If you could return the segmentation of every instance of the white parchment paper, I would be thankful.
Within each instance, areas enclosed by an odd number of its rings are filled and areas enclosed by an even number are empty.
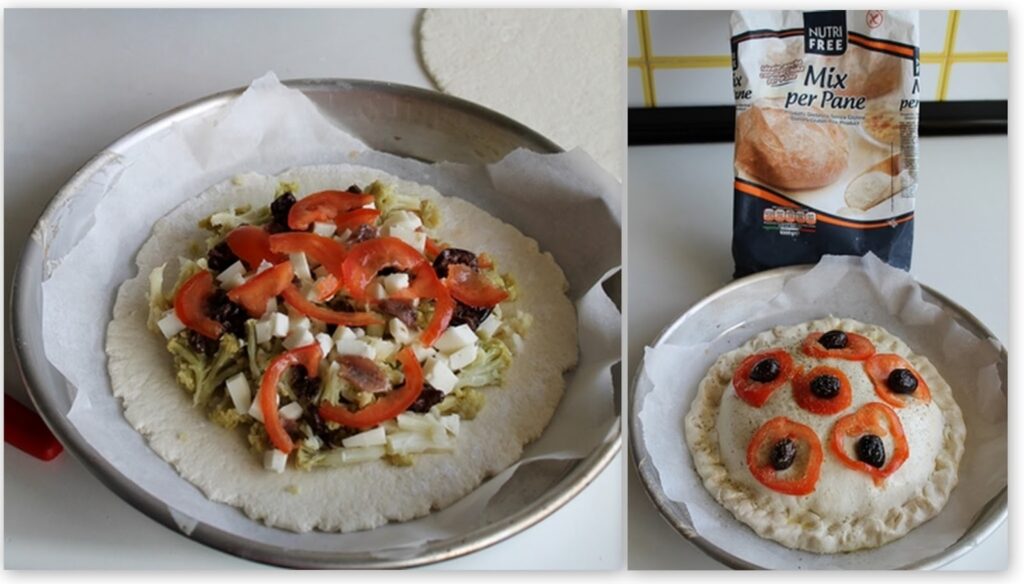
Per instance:
[[[428,164],[366,149],[362,141],[332,124],[303,94],[282,85],[269,73],[215,115],[176,122],[140,144],[102,153],[105,164],[94,174],[75,177],[76,195],[61,202],[51,221],[38,227],[32,236],[43,245],[47,268],[42,288],[44,343],[47,358],[68,380],[66,389],[73,403],[67,415],[85,441],[139,488],[166,503],[172,520],[187,534],[204,524],[261,543],[319,551],[368,552],[382,558],[414,557],[426,542],[467,534],[489,521],[488,504],[515,473],[529,472],[533,461],[579,459],[618,438],[610,366],[619,360],[619,311],[599,286],[619,265],[621,185],[579,150],[550,156],[519,150],[494,165]],[[148,237],[154,222],[185,200],[240,172],[278,173],[295,166],[334,162],[371,166],[470,201],[519,228],[555,256],[567,276],[579,316],[580,363],[569,376],[565,395],[544,436],[527,448],[523,459],[454,505],[418,520],[353,534],[293,533],[254,523],[233,507],[211,502],[154,453],[122,416],[120,405],[110,392],[103,342],[117,287],[134,273],[134,254]],[[89,210],[89,220],[69,221],[81,209]]]
[[[922,297],[922,289],[910,275],[871,256],[826,256],[811,271],[788,280],[777,295],[767,300],[740,303],[708,321],[716,323],[691,334],[692,342],[676,339],[645,351],[643,375],[654,385],[639,408],[643,442],[660,477],[660,489],[688,515],[693,532],[743,561],[773,569],[881,569],[902,567],[936,555],[961,538],[983,507],[1007,485],[1007,409],[1005,369],[999,368],[1001,346],[996,339],[978,338],[958,323],[952,313]],[[900,539],[875,550],[843,554],[820,555],[792,550],[761,537],[739,522],[706,491],[693,464],[684,436],[684,420],[702,378],[719,356],[738,347],[758,333],[778,325],[791,325],[831,315],[877,324],[903,339],[915,353],[928,357],[953,389],[967,428],[966,445],[959,472],[960,480],[943,512]]]

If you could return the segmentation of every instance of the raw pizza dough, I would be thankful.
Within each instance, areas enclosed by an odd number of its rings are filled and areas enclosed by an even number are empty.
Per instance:
[[[420,26],[420,50],[425,67],[439,89],[496,110],[536,130],[566,149],[580,146],[617,178],[624,175],[623,147],[625,134],[623,109],[625,102],[623,91],[624,67],[622,16],[620,10],[543,10],[431,9],[425,11]]]
[[[566,386],[562,374],[577,362],[576,310],[565,294],[569,284],[551,255],[540,251],[537,242],[464,200],[439,195],[433,188],[406,181],[370,168],[341,165],[294,168],[277,177],[248,174],[218,185],[181,205],[155,224],[152,235],[137,254],[138,275],[120,286],[107,336],[108,366],[115,395],[122,400],[126,419],[146,437],[151,447],[212,500],[242,508],[246,514],[271,526],[294,530],[354,531],[419,517],[454,503],[488,478],[519,460],[525,444],[541,436]],[[514,274],[521,292],[516,306],[535,317],[522,351],[516,355],[502,388],[484,388],[486,404],[475,420],[463,422],[455,452],[418,454],[412,467],[396,467],[380,460],[339,468],[327,468],[304,472],[289,468],[282,475],[265,471],[241,432],[228,430],[209,421],[202,409],[192,407],[191,397],[175,382],[171,357],[162,336],[147,330],[147,278],[153,267],[188,253],[190,245],[207,237],[195,225],[202,218],[235,204],[268,205],[280,181],[298,182],[300,196],[326,189],[368,184],[379,179],[401,192],[436,201],[443,221],[432,233],[453,246],[488,252],[503,270]]]
[[[737,349],[721,356],[703,379],[685,421],[686,439],[697,470],[711,496],[759,535],[790,547],[821,553],[834,553],[877,547],[902,536],[941,511],[957,483],[966,432],[961,412],[950,388],[927,358],[913,354],[905,343],[878,326],[832,317],[789,327],[780,327],[761,333]],[[832,359],[813,359],[802,354],[799,345],[809,332],[835,329],[861,334],[871,340],[878,353],[896,353],[909,361],[929,386],[933,400],[927,404],[915,403],[895,410],[904,428],[911,452],[907,461],[878,488],[868,475],[845,467],[828,449],[828,436],[835,422],[869,402],[880,402],[861,362]],[[836,415],[816,415],[802,409],[793,401],[791,383],[781,385],[761,408],[754,408],[739,399],[731,384],[734,371],[746,356],[772,348],[787,348],[798,367],[821,363],[838,368],[848,377],[854,397],[851,406]],[[782,415],[816,430],[825,455],[815,492],[804,496],[784,495],[767,488],[754,478],[746,464],[746,451],[752,435],[765,421]]]

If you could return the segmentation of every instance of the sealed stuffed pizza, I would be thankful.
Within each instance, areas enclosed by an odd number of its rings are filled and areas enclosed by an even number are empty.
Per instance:
[[[138,274],[120,287],[106,345],[113,391],[122,400],[126,418],[147,438],[152,448],[211,499],[236,506],[272,526],[296,530],[358,530],[417,517],[450,504],[519,458],[524,445],[541,434],[564,391],[563,375],[577,360],[575,315],[561,268],[533,240],[469,203],[371,169],[343,165],[298,168],[277,177],[244,174],[185,203],[159,222],[137,256]]]

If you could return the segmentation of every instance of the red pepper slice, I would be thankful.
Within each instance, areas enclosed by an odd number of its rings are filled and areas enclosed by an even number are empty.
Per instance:
[[[403,300],[410,300],[418,298],[426,298],[435,300],[433,317],[427,327],[420,336],[420,343],[428,347],[432,346],[448,326],[454,313],[455,307],[455,302],[448,290],[437,276],[432,266],[427,263],[423,263],[412,270],[411,275],[412,279],[408,288],[392,293],[391,298]]]
[[[734,374],[732,384],[738,396],[745,402],[754,407],[759,408],[767,401],[775,390],[790,380],[794,373],[794,364],[790,355],[785,350],[768,350],[750,356],[744,359]],[[773,380],[766,382],[761,382],[751,379],[750,375],[754,367],[761,361],[768,358],[773,358],[780,364],[780,374]]]
[[[292,266],[290,261],[284,261],[254,276],[243,284],[229,291],[227,295],[230,300],[243,306],[250,316],[258,317],[264,314],[268,303],[270,299],[280,294],[290,285],[294,275]]]
[[[277,401],[277,385],[285,371],[292,366],[301,364],[305,367],[307,374],[310,378],[316,378],[319,373],[319,364],[323,356],[318,342],[283,353],[272,360],[265,372],[260,387],[258,398],[268,436],[275,448],[287,454],[293,449],[294,444],[282,424],[278,414]]]
[[[401,240],[391,237],[381,237],[358,243],[350,249],[344,261],[342,278],[351,296],[358,302],[367,302],[369,297],[366,289],[380,270],[387,268],[393,268],[404,271],[410,271],[422,264],[426,264],[425,256]]]
[[[343,191],[328,190],[312,194],[298,200],[289,211],[288,220],[288,225],[292,230],[304,231],[314,222],[323,222],[332,221],[344,212],[360,208],[374,200],[372,195],[354,193]]]
[[[398,353],[397,357],[403,367],[405,382],[402,386],[382,395],[374,402],[362,409],[353,412],[344,406],[324,403],[319,406],[319,413],[322,418],[351,428],[362,429],[372,428],[382,422],[395,418],[416,401],[424,386],[423,374],[417,358],[409,346]]]
[[[226,240],[228,247],[237,257],[241,259],[248,269],[252,270],[257,268],[264,260],[272,264],[277,264],[287,259],[287,257],[271,252],[269,240],[270,235],[262,228],[249,225],[244,225],[234,229],[227,235]]]
[[[809,427],[781,416],[769,420],[756,431],[748,446],[747,455],[747,465],[753,476],[766,487],[780,493],[792,495],[806,495],[815,491],[823,460],[823,450],[817,434]],[[780,440],[789,439],[797,444],[798,454],[793,466],[782,471],[778,471],[772,466],[770,455],[772,449]],[[802,468],[795,468],[798,464]]]
[[[909,446],[901,422],[893,409],[883,403],[871,402],[866,404],[854,413],[846,416],[837,421],[831,433],[830,446],[836,457],[847,467],[866,473],[872,477],[876,485],[882,485],[885,479],[901,467],[909,456]],[[893,450],[887,457],[887,461],[882,468],[878,468],[857,459],[849,454],[845,442],[845,438],[858,438],[866,434],[873,434],[881,437],[892,434]]]
[[[837,368],[826,366],[818,366],[806,372],[799,371],[793,380],[793,396],[798,405],[805,410],[818,415],[831,415],[841,412],[850,406],[852,402],[852,391],[850,383],[845,374]],[[823,375],[835,376],[840,381],[840,389],[838,394],[830,398],[820,398],[811,391],[811,384],[814,379]]]
[[[446,244],[442,244],[430,237],[427,236],[425,246],[425,255],[429,261],[433,261],[442,251],[448,247]]]
[[[360,226],[373,224],[380,215],[380,211],[376,209],[364,208],[361,208],[339,214],[335,219],[335,223],[339,232],[347,229],[354,230]]]
[[[930,390],[927,384],[917,371],[905,359],[895,354],[876,354],[864,362],[864,369],[873,382],[877,395],[888,404],[897,408],[903,407],[913,400],[918,400],[924,403],[930,402],[931,398]],[[900,394],[890,391],[888,384],[888,377],[894,369],[907,369],[916,379],[918,384],[916,390],[910,394]]]
[[[367,312],[339,312],[316,304],[308,300],[293,284],[283,290],[283,296],[286,303],[306,316],[326,323],[339,325],[360,327],[375,324],[383,324],[383,319],[378,315]]]
[[[870,340],[863,336],[855,333],[845,333],[848,341],[847,346],[841,349],[827,349],[816,341],[824,334],[821,332],[812,332],[803,340],[802,349],[805,355],[821,359],[826,358],[835,358],[856,361],[861,361],[865,360],[875,353],[875,349]]]
[[[464,264],[453,264],[448,267],[448,275],[443,281],[453,297],[457,300],[472,307],[485,308],[493,307],[508,298],[508,293],[494,285],[483,275],[478,271]]]
[[[270,247],[273,252],[287,254],[302,252],[308,257],[320,264],[329,272],[339,278],[343,277],[342,268],[346,255],[344,247],[336,241],[330,238],[307,232],[285,232],[275,234],[270,236]]]
[[[223,326],[206,315],[208,300],[214,294],[213,273],[203,270],[190,277],[179,289],[174,300],[174,309],[177,317],[185,326],[208,338],[215,339],[219,338],[223,332]]]

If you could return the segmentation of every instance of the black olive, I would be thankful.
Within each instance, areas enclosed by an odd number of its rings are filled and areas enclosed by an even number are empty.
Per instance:
[[[839,394],[841,387],[840,381],[836,376],[830,375],[821,375],[816,377],[811,381],[810,386],[811,393],[817,397],[823,399],[831,399]]]
[[[217,289],[210,298],[208,302],[207,309],[209,317],[223,325],[227,331],[235,335],[240,338],[244,338],[246,332],[245,327],[245,323],[249,317],[245,310],[239,305],[229,300],[225,291],[221,289]]]
[[[848,347],[848,340],[847,335],[842,331],[836,330],[832,330],[825,333],[818,339],[818,343],[827,349],[842,349]]]
[[[426,413],[435,405],[443,400],[445,394],[433,387],[428,383],[424,383],[424,386],[419,396],[406,410],[418,413]]]
[[[219,341],[215,339],[211,339],[200,334],[193,330],[189,330],[187,334],[187,339],[189,343],[197,352],[208,356],[212,356],[216,354],[219,348]]]
[[[781,371],[781,367],[778,361],[773,358],[765,358],[755,364],[750,373],[749,378],[758,382],[769,382],[777,378]]]
[[[296,200],[295,196],[290,192],[286,192],[276,198],[270,205],[270,209],[275,223],[284,226],[288,226],[288,215]]]
[[[362,194],[362,191],[363,192],[359,186],[355,185],[352,185],[348,187],[347,192],[357,194]]]
[[[884,445],[880,437],[872,434],[866,434],[859,439],[856,445],[856,453],[859,460],[877,468],[881,468],[885,463],[886,457]]]
[[[792,466],[796,459],[797,451],[795,443],[790,438],[785,438],[775,443],[770,454],[770,461],[772,466],[775,470],[780,471],[787,469]]]
[[[918,383],[917,379],[912,372],[906,369],[899,368],[891,371],[887,379],[888,388],[894,393],[903,394],[910,394],[916,391]]]
[[[455,248],[446,248],[438,254],[433,263],[434,270],[441,279],[448,276],[448,267],[453,264],[463,264],[475,269],[478,267],[476,255],[469,251]]]
[[[470,306],[456,300],[456,305],[450,322],[450,326],[457,326],[465,324],[475,331],[479,326],[490,314],[492,310],[490,307],[483,307],[479,308]]]
[[[235,263],[239,259],[231,250],[226,241],[224,241],[213,247],[207,254],[207,265],[213,271],[218,273],[223,271]]]

